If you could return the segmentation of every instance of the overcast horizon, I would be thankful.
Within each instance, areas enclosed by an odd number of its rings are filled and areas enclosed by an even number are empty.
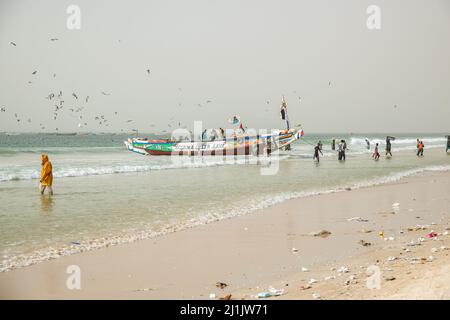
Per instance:
[[[284,128],[279,113],[281,96],[285,95],[292,125],[301,124],[306,133],[449,133],[450,103],[450,0],[427,1],[423,0],[371,1],[360,0],[332,1],[236,1],[210,0],[134,1],[111,3],[107,1],[0,0],[0,108],[0,132],[56,132],[126,132],[136,129],[143,133],[169,131],[181,125],[192,129],[195,120],[202,120],[205,127],[231,127],[227,120],[237,113],[248,128]],[[381,30],[369,30],[366,24],[369,15],[366,11],[371,4],[381,8]],[[81,28],[73,30],[67,28],[67,9],[71,4],[80,7]]]

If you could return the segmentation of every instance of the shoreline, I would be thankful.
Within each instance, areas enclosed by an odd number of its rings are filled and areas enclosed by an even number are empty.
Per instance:
[[[63,257],[22,268],[0,273],[0,299],[26,298],[61,298],[65,299],[94,298],[116,298],[145,299],[183,298],[208,299],[211,292],[218,296],[227,293],[233,294],[233,298],[253,298],[256,291],[263,291],[264,284],[275,284],[282,279],[294,279],[302,267],[311,270],[352,257],[365,252],[372,252],[384,244],[392,245],[400,236],[394,235],[395,241],[377,243],[379,237],[376,225],[393,219],[384,231],[387,237],[396,228],[408,224],[412,226],[418,221],[415,217],[401,214],[420,210],[421,216],[428,215],[426,223],[439,222],[435,229],[448,223],[450,174],[447,170],[434,172],[424,172],[404,178],[399,181],[355,189],[348,192],[336,192],[288,200],[254,213],[203,225],[159,237]],[[67,265],[79,265],[86,278],[83,282],[82,290],[68,290],[65,286]],[[426,197],[422,203],[405,200],[414,192],[424,192]],[[331,231],[330,237],[323,238],[306,235],[322,229]],[[293,284],[289,284],[289,293],[281,298],[309,298],[295,291],[290,293]],[[400,212],[393,214],[388,211],[394,202],[400,202]],[[370,215],[367,222],[347,221],[353,217]],[[438,206],[440,213],[430,212],[421,207],[425,204],[431,206]],[[362,238],[374,244],[365,248],[356,242]],[[230,284],[225,290],[215,288],[216,281]],[[373,229],[371,233],[361,234],[360,227]],[[302,272],[302,276],[312,276],[307,272]],[[428,188],[423,189],[424,184],[431,184]],[[438,205],[434,198],[442,199]],[[431,181],[437,181],[438,189]],[[391,194],[398,194],[397,199]]]
[[[444,171],[450,171],[450,165],[430,165],[425,167],[410,169],[393,173],[383,176],[371,179],[362,180],[358,182],[331,187],[327,187],[323,189],[303,191],[280,195],[274,194],[266,198],[260,200],[257,205],[253,205],[246,208],[241,208],[240,211],[220,216],[205,217],[201,216],[186,220],[176,224],[169,224],[158,230],[137,230],[125,231],[119,234],[107,234],[101,237],[83,239],[82,241],[77,240],[75,245],[68,243],[34,250],[27,254],[20,254],[8,259],[4,259],[0,264],[0,273],[7,272],[18,269],[76,254],[99,250],[112,246],[132,244],[138,241],[143,241],[163,237],[169,234],[219,222],[225,220],[237,218],[244,216],[253,214],[258,211],[282,204],[288,201],[321,195],[330,194],[351,190],[356,190],[398,181],[425,172]],[[404,154],[408,151],[403,151],[398,154]]]

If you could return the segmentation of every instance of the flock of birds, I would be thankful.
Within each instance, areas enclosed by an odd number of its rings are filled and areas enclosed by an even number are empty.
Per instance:
[[[45,97],[50,102],[53,109],[52,116],[53,121],[57,121],[61,114],[64,112],[72,118],[77,119],[78,124],[78,128],[89,128],[93,129],[92,123],[97,125],[97,129],[103,127],[109,127],[111,122],[106,116],[105,114],[95,114],[92,118],[88,118],[84,112],[90,100],[89,94],[82,99],[76,92],[72,92],[71,95],[67,101],[64,99],[62,89],[56,94],[52,92]],[[177,126],[180,128],[186,128],[180,121],[176,122],[175,117],[172,117],[168,120],[172,121],[166,125],[168,130],[172,129]],[[210,98],[205,101],[197,104],[197,107],[201,108],[213,102]],[[25,122],[16,112],[14,116],[16,123]],[[101,91],[100,94],[104,96],[109,96],[112,94],[105,91]],[[0,112],[4,114],[7,110],[5,106],[1,106]],[[298,98],[298,102],[301,102],[302,97],[297,95],[297,91],[292,91]],[[39,126],[41,130],[45,130],[46,126],[39,122]],[[130,119],[125,120],[125,124],[130,124],[135,120]],[[264,112],[273,112],[273,108],[265,108]],[[152,73],[148,67],[145,71],[148,76]],[[31,75],[36,76],[39,70],[34,70]],[[57,38],[52,38],[49,40],[53,42],[60,40]],[[17,47],[16,43],[11,41],[9,45]],[[26,122],[31,123],[32,123],[32,118],[27,118]],[[151,123],[149,126],[154,129],[155,124]],[[117,116],[119,112],[115,111],[112,115]],[[332,81],[328,81],[328,86],[332,85]],[[270,105],[270,100],[266,100],[266,104]],[[183,103],[179,102],[177,106],[181,107]],[[178,88],[180,95],[182,91],[182,88]],[[168,131],[166,130],[161,130],[162,134]],[[54,73],[52,78],[56,78],[56,74]],[[394,105],[394,109],[396,109],[398,105]],[[54,130],[58,131],[57,126]],[[31,84],[32,80],[27,82]],[[66,108],[66,105],[71,106]]]

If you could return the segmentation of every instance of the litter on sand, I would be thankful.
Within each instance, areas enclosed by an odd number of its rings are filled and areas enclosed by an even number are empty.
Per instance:
[[[232,295],[230,294],[227,295],[223,297],[219,298],[219,300],[231,300]]]
[[[348,218],[347,221],[353,221],[364,222],[368,222],[368,219],[366,219],[359,217],[351,217],[353,218]]]
[[[344,266],[342,266],[336,271],[339,273],[348,273],[349,271],[348,267]]]
[[[320,299],[321,297],[319,293],[313,293],[312,296],[314,299]]]
[[[223,289],[228,286],[226,283],[221,282],[217,282],[216,284],[216,288],[217,287],[221,289]]]
[[[320,237],[325,238],[329,236],[330,234],[331,236],[331,232],[326,230],[321,230],[317,232],[311,232],[309,235],[316,237]]]
[[[367,242],[363,240],[359,240],[358,243],[363,246],[369,246],[372,244],[369,242]]]
[[[305,267],[302,267],[301,270],[303,272],[309,272],[309,269]]]
[[[431,232],[425,235],[427,236],[425,237],[429,238],[433,238],[438,236],[438,234],[434,232]]]

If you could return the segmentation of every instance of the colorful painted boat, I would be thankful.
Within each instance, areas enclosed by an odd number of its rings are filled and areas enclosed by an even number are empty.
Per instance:
[[[299,128],[285,130],[277,130],[269,134],[251,136],[241,135],[218,140],[200,141],[190,141],[156,140],[151,140],[140,138],[129,138],[125,143],[128,150],[141,154],[157,155],[202,156],[223,156],[246,155],[256,155],[269,154],[279,149],[286,148],[303,136],[303,130]]]

